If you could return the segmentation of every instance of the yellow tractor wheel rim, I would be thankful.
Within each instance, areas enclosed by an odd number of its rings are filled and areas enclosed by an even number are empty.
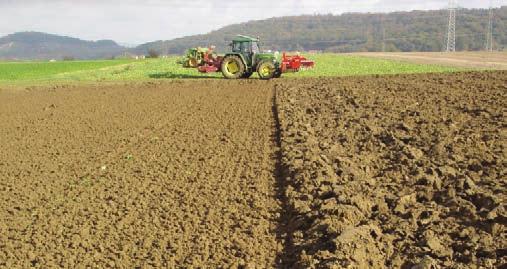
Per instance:
[[[231,61],[227,63],[226,67],[228,72],[232,74],[234,74],[238,72],[239,71],[239,67],[237,63],[235,61]]]
[[[260,72],[263,77],[267,77],[268,76],[271,74],[271,68],[268,66],[262,66]]]

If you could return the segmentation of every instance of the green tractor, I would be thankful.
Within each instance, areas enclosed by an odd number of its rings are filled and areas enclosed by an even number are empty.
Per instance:
[[[239,35],[231,41],[231,51],[219,56],[214,53],[214,45],[207,49],[196,48],[188,50],[187,55],[180,63],[185,67],[196,67],[201,73],[218,72],[222,72],[223,76],[228,79],[241,79],[250,78],[256,71],[261,79],[269,79],[281,77],[282,73],[289,72],[297,72],[305,68],[313,68],[315,63],[299,55],[289,56],[284,53],[281,55],[277,52],[261,52],[259,44],[259,39],[241,35]]]
[[[259,39],[240,35],[233,39],[231,46],[231,52],[226,53],[223,58],[220,70],[221,70],[224,77],[229,79],[248,78],[255,72],[258,72],[261,79],[268,79],[280,77],[282,73],[280,67],[280,58],[279,53],[267,53],[261,52],[259,45]]]

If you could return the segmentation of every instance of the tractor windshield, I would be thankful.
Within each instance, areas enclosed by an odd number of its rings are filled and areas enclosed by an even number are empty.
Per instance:
[[[232,48],[232,51],[235,52],[240,52],[241,48],[240,47],[240,43],[235,42],[231,44]]]
[[[232,50],[233,52],[248,53],[259,53],[260,51],[259,46],[257,42],[233,42],[232,46]]]
[[[232,51],[235,52],[248,52],[250,51],[250,47],[249,47],[247,42],[234,42],[232,45]]]

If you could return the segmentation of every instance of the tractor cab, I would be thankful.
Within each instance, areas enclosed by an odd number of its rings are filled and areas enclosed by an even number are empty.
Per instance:
[[[231,42],[231,49],[232,53],[240,54],[248,67],[249,66],[256,64],[255,57],[256,54],[260,53],[259,40],[258,38],[254,38],[246,36],[239,35]]]
[[[259,45],[257,41],[248,41],[236,40],[231,43],[232,51],[232,52],[243,53],[256,53],[260,52]]]

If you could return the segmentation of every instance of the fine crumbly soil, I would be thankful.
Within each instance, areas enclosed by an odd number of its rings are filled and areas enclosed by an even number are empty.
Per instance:
[[[387,59],[404,61],[422,64],[435,64],[445,66],[469,68],[491,69],[500,70],[507,70],[507,52],[457,52],[453,53],[435,52],[368,52],[364,53],[354,53],[354,55]]]
[[[0,267],[13,268],[105,268],[405,268],[420,269],[443,268],[493,268],[507,266],[507,152],[507,72],[469,73],[259,81],[200,80],[36,88],[22,90],[0,89]]]
[[[280,210],[276,190],[272,108],[272,87],[263,82],[190,81],[173,83],[114,86],[87,86],[0,92],[0,267],[7,268],[82,268],[255,268],[272,268],[281,246],[276,239],[276,229]]]
[[[351,78],[335,78],[302,80],[277,84],[277,100],[281,130],[281,143],[285,170],[287,209],[288,214],[286,248],[288,255],[285,262],[287,268],[495,268],[507,265],[507,153],[506,149],[507,133],[507,72],[491,72]]]

